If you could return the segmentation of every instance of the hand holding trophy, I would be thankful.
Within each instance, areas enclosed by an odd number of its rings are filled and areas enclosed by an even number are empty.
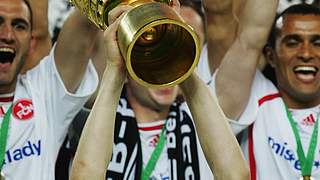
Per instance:
[[[149,87],[169,87],[180,83],[188,77],[193,71],[199,61],[200,51],[200,47],[198,37],[190,25],[185,24],[183,20],[169,5],[172,2],[159,2],[152,0],[71,0],[72,3],[94,23],[103,31],[108,25],[108,12],[121,3],[125,3],[134,7],[125,14],[124,18],[120,22],[117,32],[118,43],[128,71],[131,77],[140,84]]]

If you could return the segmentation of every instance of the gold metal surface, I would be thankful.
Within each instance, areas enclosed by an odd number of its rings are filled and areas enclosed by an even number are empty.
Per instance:
[[[128,71],[131,77],[139,83],[147,87],[169,87],[180,83],[188,77],[194,70],[199,60],[200,52],[200,47],[198,37],[191,27],[183,22],[179,15],[166,4],[150,0],[85,0],[71,0],[73,4],[101,29],[106,29],[107,25],[107,14],[112,8],[120,3],[127,3],[135,7],[128,12],[120,22],[117,33],[121,53],[125,60]]]
[[[81,12],[88,17],[89,20],[93,22],[96,26],[103,30],[105,30],[107,27],[107,14],[105,14],[105,12],[107,9],[108,5],[110,5],[111,0],[70,0],[71,5],[72,4]],[[119,0],[120,3],[121,0]]]

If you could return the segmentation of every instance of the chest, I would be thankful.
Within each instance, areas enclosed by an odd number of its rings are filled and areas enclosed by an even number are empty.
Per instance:
[[[264,169],[268,169],[272,171],[277,172],[278,176],[286,177],[290,178],[294,175],[299,176],[301,172],[301,162],[297,153],[297,140],[292,126],[294,125],[298,132],[304,154],[306,156],[310,146],[311,138],[315,145],[314,158],[312,162],[312,174],[319,174],[320,170],[320,145],[319,134],[312,136],[315,126],[320,127],[316,122],[318,118],[319,111],[311,109],[302,111],[291,111],[293,123],[290,124],[289,117],[283,104],[281,101],[277,102],[277,101],[260,108],[254,124],[248,134],[252,133],[252,137],[248,136],[249,141],[247,144],[250,153],[250,138],[254,147],[253,152],[260,174]]]

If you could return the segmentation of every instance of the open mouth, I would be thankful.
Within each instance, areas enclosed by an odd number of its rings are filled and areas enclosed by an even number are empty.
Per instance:
[[[293,70],[296,75],[297,78],[302,81],[307,83],[312,82],[314,81],[319,70],[319,68],[315,66],[295,66]]]
[[[0,48],[0,63],[12,63],[14,59],[16,54],[14,50],[10,48]]]
[[[294,73],[299,74],[309,75],[313,75],[315,76],[319,70],[317,67],[313,66],[298,66],[294,68]]]

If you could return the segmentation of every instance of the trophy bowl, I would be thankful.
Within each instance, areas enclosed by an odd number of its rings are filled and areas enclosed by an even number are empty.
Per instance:
[[[108,0],[72,0],[71,2],[98,27],[103,30],[108,26],[107,20],[108,12],[121,3],[125,3],[133,6],[134,8],[127,12],[120,22],[117,32],[118,43],[121,53],[124,58],[129,75],[136,81],[142,85],[148,87],[168,87],[176,85],[185,80],[194,70],[199,61],[200,51],[200,46],[198,37],[191,26],[187,25],[184,21],[169,5],[172,2],[161,2],[150,0],[136,0],[130,1]]]

